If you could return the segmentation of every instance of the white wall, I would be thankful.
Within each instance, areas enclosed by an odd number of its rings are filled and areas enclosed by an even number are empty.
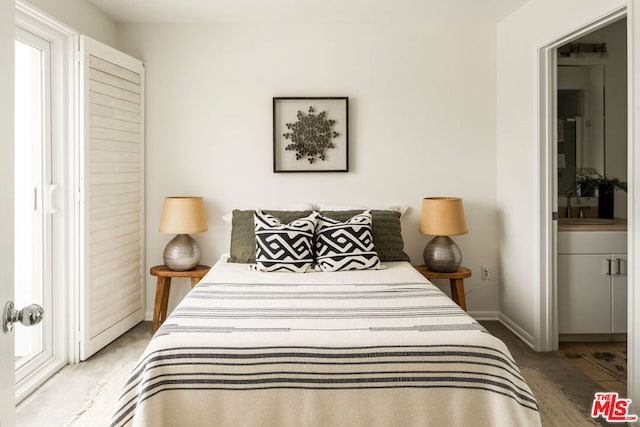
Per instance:
[[[119,48],[145,61],[147,73],[147,137],[146,141],[147,199],[147,267],[162,263],[162,250],[171,237],[157,231],[164,196],[198,194],[206,199],[210,231],[195,236],[203,250],[203,262],[210,264],[228,250],[230,229],[220,217],[235,208],[275,207],[298,201],[351,202],[360,204],[403,203],[411,208],[402,222],[407,254],[418,264],[428,238],[417,231],[421,202],[423,196],[448,195],[463,197],[470,234],[455,238],[464,253],[463,264],[473,269],[474,276],[466,281],[469,311],[497,313],[498,301],[497,248],[495,118],[495,24],[476,22],[472,25],[446,21],[436,25],[257,24],[209,25],[130,24],[118,26]],[[272,121],[271,102],[273,96],[349,96],[350,108],[350,173],[276,174],[272,172]],[[495,269],[488,287],[480,289],[479,266],[487,263]],[[185,280],[180,289],[173,286],[171,306],[189,289]],[[155,294],[155,277],[147,277],[147,295]],[[148,298],[148,311],[152,309],[153,298]]]
[[[111,46],[115,46],[117,38],[116,27],[115,21],[98,9],[92,4],[86,0],[28,0],[23,2],[25,3],[34,6],[52,17],[83,34],[107,44]]]
[[[523,7],[502,21],[498,27],[497,70],[498,86],[497,100],[498,206],[500,222],[499,256],[503,279],[500,295],[502,315],[519,327],[535,341],[541,337],[540,325],[535,322],[541,284],[540,243],[540,231],[538,225],[539,202],[538,125],[538,49],[627,4],[624,0],[567,0],[560,2],[549,0],[532,0]],[[628,397],[634,401],[632,413],[639,413],[640,385],[637,362],[640,349],[640,331],[635,314],[640,296],[635,281],[638,264],[635,225],[640,219],[637,213],[640,194],[636,190],[639,159],[634,148],[638,143],[638,117],[640,110],[637,99],[631,98],[635,118],[630,151],[629,175],[634,198],[629,210],[632,220],[629,230],[629,307],[630,325],[628,338],[630,351]],[[635,32],[631,39],[637,41],[640,28],[640,1],[632,0],[627,3],[631,9],[628,17]],[[632,90],[638,96],[640,46],[636,43],[630,51],[630,60],[635,68]]]
[[[497,33],[497,196],[500,225],[499,248],[503,282],[500,291],[500,301],[501,313],[516,324],[533,340],[535,305],[540,286],[539,237],[538,216],[539,208],[538,119],[538,49],[626,3],[622,0],[568,0],[561,2],[550,0],[532,0],[517,11],[499,23]]]

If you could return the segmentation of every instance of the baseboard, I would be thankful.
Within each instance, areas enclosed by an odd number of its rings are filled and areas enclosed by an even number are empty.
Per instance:
[[[153,312],[151,311],[147,312],[145,312],[144,320],[147,321],[152,321],[153,319]]]
[[[500,313],[496,311],[472,311],[467,313],[469,315],[476,320],[481,321],[498,321]]]
[[[526,331],[522,328],[515,322],[505,315],[501,313],[499,313],[498,321],[502,324],[521,340],[526,344],[533,349],[534,347],[534,341],[533,336]]]

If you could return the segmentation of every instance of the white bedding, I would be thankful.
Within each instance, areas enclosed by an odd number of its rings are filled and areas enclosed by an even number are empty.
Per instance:
[[[162,426],[188,425],[245,426],[433,426],[452,425],[485,426],[540,426],[536,402],[506,347],[405,262],[387,263],[388,269],[326,273],[264,273],[250,270],[246,264],[230,264],[223,257],[179,305],[154,336],[131,375],[113,419],[113,425]]]

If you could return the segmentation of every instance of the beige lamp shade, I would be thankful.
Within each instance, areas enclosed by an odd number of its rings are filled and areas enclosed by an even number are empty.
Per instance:
[[[468,232],[464,212],[462,198],[446,197],[429,197],[423,199],[420,227],[419,229],[421,233],[436,236],[447,236],[467,234]]]
[[[162,214],[159,229],[160,232],[178,234],[188,234],[208,231],[203,197],[166,197],[164,201]]]

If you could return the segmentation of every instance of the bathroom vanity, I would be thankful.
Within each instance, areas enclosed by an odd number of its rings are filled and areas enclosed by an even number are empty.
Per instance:
[[[557,256],[557,280],[558,322],[560,334],[626,334],[627,318],[627,225],[625,219],[571,218],[561,218],[558,225]],[[603,339],[611,338],[603,335]]]

